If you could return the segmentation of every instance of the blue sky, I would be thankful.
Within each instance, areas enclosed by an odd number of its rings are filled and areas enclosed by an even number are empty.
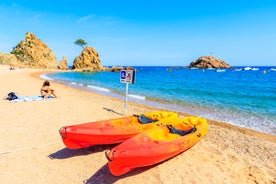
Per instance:
[[[65,56],[71,66],[74,58],[79,55],[82,49],[73,42],[79,38],[84,39],[88,44],[99,52],[101,61],[104,66],[115,65],[124,65],[129,66],[146,65],[186,66],[201,56],[211,55],[219,58],[234,66],[276,66],[276,0],[196,0],[192,1],[180,0],[132,0],[84,0],[80,1],[70,0],[47,1],[27,0],[22,1],[0,0],[0,22],[1,26],[0,33],[0,52],[9,53],[19,42],[25,38],[25,33],[32,32],[55,52],[58,62]]]

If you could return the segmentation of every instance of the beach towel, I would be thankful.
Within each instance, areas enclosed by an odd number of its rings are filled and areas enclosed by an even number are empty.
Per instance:
[[[43,98],[42,96],[18,96],[18,98],[10,101],[13,102],[27,102],[41,100],[50,100],[55,98],[53,97],[51,97],[51,96],[47,98]]]

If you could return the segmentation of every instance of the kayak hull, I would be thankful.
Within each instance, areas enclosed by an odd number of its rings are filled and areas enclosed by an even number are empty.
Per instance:
[[[138,167],[150,166],[161,162],[171,158],[177,155],[190,148],[202,139],[205,135],[208,129],[207,121],[205,119],[197,117],[189,117],[185,118],[182,118],[172,122],[173,126],[178,126],[178,124],[184,128],[190,128],[190,130],[193,126],[197,127],[195,131],[182,136],[177,134],[171,133],[169,128],[166,126],[158,126],[134,136],[115,147],[108,152],[106,152],[106,156],[108,160],[109,169],[113,175],[118,176],[126,173]],[[187,124],[183,126],[182,123],[186,122]]]
[[[126,117],[118,118],[115,119],[103,120],[95,122],[91,122],[82,124],[68,126],[62,127],[59,131],[64,144],[68,148],[72,149],[76,149],[88,147],[95,145],[104,144],[113,144],[120,143],[131,137],[151,128],[155,127],[158,122],[143,124],[140,122],[137,116],[130,116]],[[158,111],[156,112],[145,113],[146,116],[157,121],[164,119],[175,119],[179,117],[176,113],[164,111]]]

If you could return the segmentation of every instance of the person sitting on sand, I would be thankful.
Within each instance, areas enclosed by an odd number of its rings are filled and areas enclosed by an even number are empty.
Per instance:
[[[50,83],[47,79],[43,84],[40,91],[42,97],[45,98],[49,98],[52,94],[56,99],[57,97],[55,93],[55,90],[50,87]]]
[[[10,64],[10,70],[15,70],[15,68],[13,64]]]

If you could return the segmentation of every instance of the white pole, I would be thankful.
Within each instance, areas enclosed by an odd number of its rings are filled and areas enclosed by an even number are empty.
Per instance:
[[[126,114],[127,108],[127,103],[128,89],[128,83],[126,83],[126,88],[125,99],[124,110],[124,114]]]

